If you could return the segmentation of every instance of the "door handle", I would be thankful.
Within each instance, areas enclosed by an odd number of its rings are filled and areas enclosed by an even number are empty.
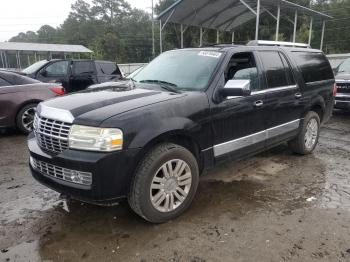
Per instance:
[[[264,104],[262,100],[257,100],[259,101],[254,102],[254,106],[256,107],[260,107],[264,105],[262,104]]]
[[[296,99],[298,99],[302,97],[302,94],[300,93],[296,93],[295,96]]]

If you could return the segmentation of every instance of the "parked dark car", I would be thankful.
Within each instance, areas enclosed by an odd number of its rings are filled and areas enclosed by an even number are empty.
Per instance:
[[[194,197],[199,181],[199,176],[204,171],[225,160],[237,160],[286,142],[293,152],[304,155],[313,152],[318,142],[320,126],[330,118],[334,103],[334,77],[332,69],[325,55],[319,50],[303,48],[267,46],[240,46],[225,45],[206,48],[184,49],[165,52],[149,64],[126,84],[89,90],[41,103],[37,112],[34,132],[29,136],[30,166],[34,178],[56,191],[80,200],[100,204],[112,204],[126,197],[132,209],[143,218],[154,223],[160,223],[176,217],[188,208]]]
[[[0,71],[0,128],[12,128],[17,127],[22,133],[28,134],[32,129],[35,112],[37,104],[45,100],[64,94],[64,90],[62,86],[55,84],[42,83],[38,81],[12,72],[4,71]]]
[[[335,72],[336,76],[335,76],[337,87],[337,92],[335,100],[336,100],[335,108],[341,109],[345,109],[350,110],[350,58],[344,61],[336,68]]]
[[[58,82],[62,84],[68,94],[69,93],[84,90],[90,85],[112,81],[122,78],[122,74],[117,64],[113,62],[94,60],[68,60],[55,59],[51,60],[42,60],[24,69],[21,73],[43,82]]]

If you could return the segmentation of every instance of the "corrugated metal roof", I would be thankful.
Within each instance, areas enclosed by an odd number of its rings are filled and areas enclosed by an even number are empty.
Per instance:
[[[239,26],[251,20],[256,18],[256,15],[250,10],[239,0],[179,0],[159,15],[158,20],[186,25],[213,29],[221,31],[232,31]],[[324,19],[330,19],[332,17],[317,11],[283,0],[261,0],[261,6],[260,13],[262,14],[268,12],[276,15],[278,3],[280,3],[281,9],[281,14],[291,14],[294,18],[294,13],[297,9],[299,14],[304,14],[313,17]],[[256,11],[257,2],[256,0],[245,0],[243,1]]]
[[[55,52],[76,53],[92,53],[93,51],[81,45],[74,45],[54,44],[32,43],[9,42],[0,42],[0,50],[5,51],[25,51],[46,52]]]

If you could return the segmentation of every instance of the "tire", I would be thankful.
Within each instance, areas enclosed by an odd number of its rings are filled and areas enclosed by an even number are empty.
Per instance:
[[[190,151],[183,147],[175,144],[168,143],[164,143],[156,146],[147,153],[137,169],[128,196],[128,201],[130,206],[135,212],[146,220],[153,223],[162,223],[172,219],[183,213],[190,205],[195,195],[198,186],[199,178],[199,170],[197,160]],[[175,172],[169,172],[170,168]],[[168,173],[168,178],[165,177]],[[160,200],[161,202],[157,205]]]
[[[295,153],[299,154],[304,155],[312,153],[317,145],[319,137],[320,127],[320,118],[318,114],[314,111],[310,111],[305,117],[300,128],[299,134],[292,140],[288,142],[290,149]]]
[[[32,103],[24,106],[18,113],[16,117],[16,125],[20,132],[27,135],[28,134],[32,131],[33,127],[34,117],[37,105],[36,103]]]

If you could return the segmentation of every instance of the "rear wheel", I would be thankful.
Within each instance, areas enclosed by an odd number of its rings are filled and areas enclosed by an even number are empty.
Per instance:
[[[320,118],[318,114],[316,112],[310,111],[305,117],[302,123],[302,125],[299,133],[297,137],[290,141],[289,142],[288,144],[292,151],[299,154],[306,155],[304,154],[309,154],[313,152],[318,142],[320,129]]]
[[[17,127],[21,132],[25,134],[29,134],[32,131],[33,127],[34,118],[36,110],[37,104],[33,103],[25,106],[18,112],[16,119],[16,123]]]
[[[128,199],[131,207],[135,212],[145,219],[153,223],[160,223],[165,222],[178,216],[186,210],[191,203],[197,189],[199,178],[198,164],[192,153],[185,148],[175,144],[165,143],[157,146],[150,151],[144,158],[136,172],[133,183],[131,187]]]

